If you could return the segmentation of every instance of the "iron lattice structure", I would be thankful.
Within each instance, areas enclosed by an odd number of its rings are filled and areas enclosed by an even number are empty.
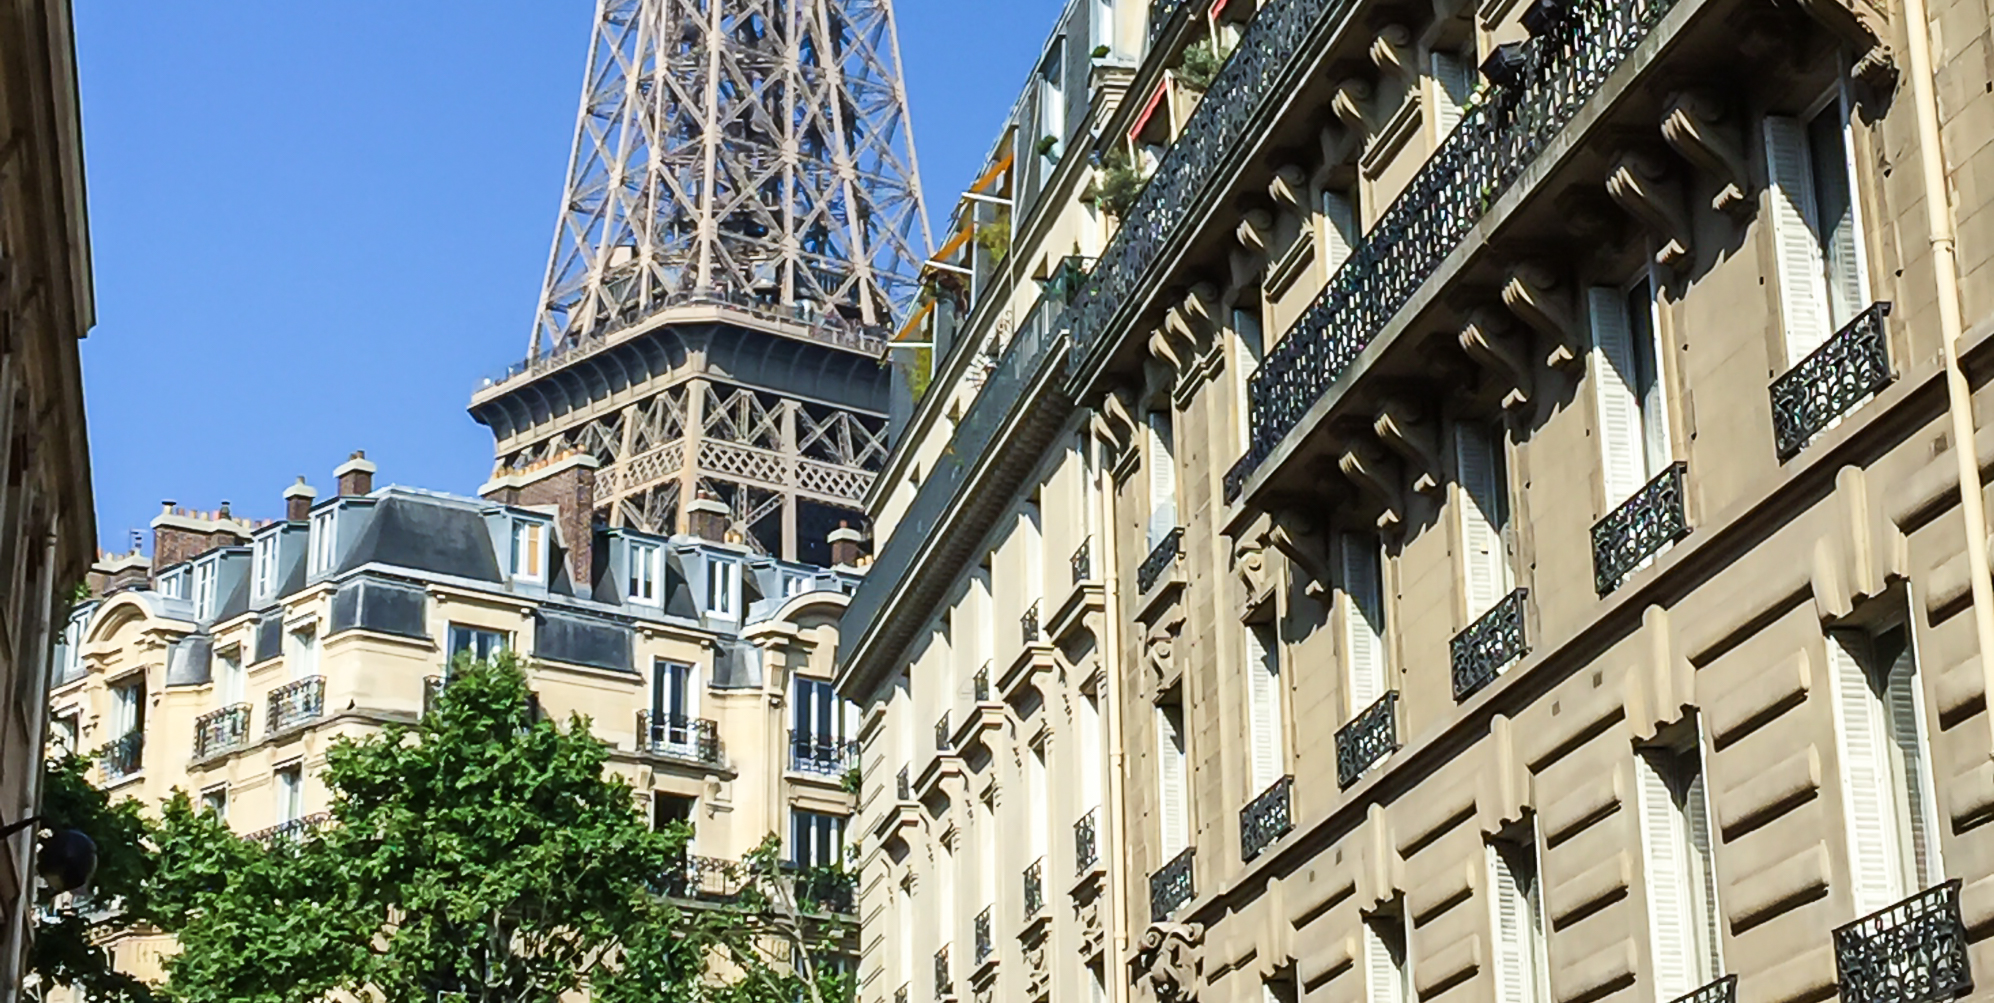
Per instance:
[[[733,535],[752,550],[803,561],[828,556],[823,538],[842,521],[858,526],[864,497],[886,456],[887,371],[879,364],[887,326],[906,308],[930,243],[918,182],[890,0],[600,0],[562,210],[526,360],[474,393],[470,413],[494,431],[499,467],[518,467],[571,451],[598,459],[595,502],[599,521],[663,534],[683,530],[687,506],[701,497],[725,503]]]
[[[824,314],[827,321],[883,326],[906,306],[930,241],[920,193],[890,0],[600,0],[563,206],[528,354],[549,353],[628,324],[688,296],[711,296],[799,315]]]

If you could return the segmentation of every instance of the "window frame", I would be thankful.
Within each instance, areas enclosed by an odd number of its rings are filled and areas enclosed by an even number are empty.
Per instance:
[[[630,539],[627,543],[625,567],[627,598],[632,602],[652,607],[663,606],[663,595],[664,545],[655,542]]]
[[[739,559],[710,554],[705,556],[705,574],[706,592],[704,608],[708,615],[723,619],[737,620],[741,617],[742,565]]]
[[[543,583],[548,580],[548,558],[549,524],[543,520],[515,516],[511,522],[509,537],[510,541],[509,577],[516,582]],[[522,558],[528,567],[522,571]]]
[[[335,569],[337,562],[337,537],[339,509],[335,506],[311,513],[308,533],[309,572],[313,577],[330,573]]]
[[[278,538],[274,532],[255,538],[252,543],[252,596],[259,600],[268,597],[277,586]]]

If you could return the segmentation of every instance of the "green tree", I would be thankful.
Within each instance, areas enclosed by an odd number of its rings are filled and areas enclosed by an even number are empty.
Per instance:
[[[153,828],[130,798],[113,804],[106,793],[88,782],[88,760],[70,753],[45,764],[41,813],[46,827],[79,830],[91,838],[98,847],[98,864],[92,886],[80,893],[43,898],[44,913],[34,937],[28,968],[42,987],[59,986],[75,990],[81,998],[112,1003],[144,1003],[154,998],[146,984],[113,969],[103,941],[111,932],[157,925],[152,890],[156,868],[147,844]]]

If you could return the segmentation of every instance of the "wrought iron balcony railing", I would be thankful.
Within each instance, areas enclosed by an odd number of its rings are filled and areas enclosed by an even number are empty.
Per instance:
[[[1194,848],[1187,847],[1150,876],[1151,916],[1153,922],[1159,922],[1167,918],[1194,895]]]
[[[988,960],[994,949],[994,941],[992,922],[994,906],[986,906],[974,919],[974,937],[975,963],[979,966]]]
[[[855,875],[837,866],[799,868],[791,872],[791,882],[794,896],[800,909],[806,912],[821,914],[826,912],[847,915],[854,913],[855,901]]]
[[[912,800],[911,786],[908,767],[903,766],[897,773],[896,782],[896,797],[898,801],[907,802]]]
[[[1960,905],[1961,880],[1955,878],[1833,931],[1840,996],[1843,1003],[1937,1003],[1963,996],[1974,987],[1967,950],[1968,942]]]
[[[1137,577],[1138,591],[1146,594],[1168,570],[1179,555],[1184,528],[1178,527],[1173,529],[1158,542],[1139,568]]]
[[[195,759],[204,759],[243,746],[247,740],[250,726],[251,707],[244,702],[213,711],[198,718],[195,723]]]
[[[1072,584],[1078,585],[1092,578],[1091,543],[1091,536],[1081,543],[1070,558],[1072,580]]]
[[[812,732],[792,729],[790,733],[791,771],[830,776],[840,775],[857,766],[858,742],[819,735]]]
[[[934,725],[934,740],[936,751],[945,753],[952,751],[950,715],[946,710]]]
[[[979,703],[988,702],[991,698],[990,680],[992,664],[987,662],[973,674],[972,685],[972,691],[973,699]]]
[[[1100,809],[1096,807],[1090,809],[1075,822],[1073,827],[1074,837],[1076,873],[1084,872],[1093,866],[1098,860],[1098,847],[1097,820]]]
[[[1457,701],[1464,700],[1496,678],[1501,670],[1526,654],[1529,650],[1525,619],[1528,590],[1520,588],[1511,592],[1477,620],[1454,637],[1450,643],[1454,697]]]
[[[1034,601],[1020,618],[1020,626],[1022,643],[1028,646],[1039,643],[1042,639],[1040,620],[1041,601]]]
[[[659,892],[667,897],[689,899],[729,900],[740,893],[744,884],[745,873],[740,862],[722,858],[682,853],[677,862],[661,879]]]
[[[1772,382],[1770,392],[1776,445],[1779,458],[1783,461],[1799,453],[1814,437],[1861,402],[1883,389],[1894,379],[1889,356],[1886,319],[1892,309],[1890,302],[1878,302],[1869,307],[1814,351]]]
[[[939,1001],[953,998],[953,979],[949,957],[951,947],[945,943],[934,955],[934,980],[935,998]]]
[[[895,992],[895,1003],[909,1003],[910,986],[904,982]]]
[[[1184,6],[1185,0],[1150,0],[1147,28],[1149,46],[1154,46],[1161,35],[1179,9]]]
[[[1273,348],[1250,380],[1250,446],[1224,479],[1224,498],[1236,501],[1246,481],[1422,285],[1667,12],[1674,0],[1574,0],[1556,7],[1557,19],[1540,34],[1505,49],[1511,71],[1472,106],[1292,327]],[[1186,126],[1193,133],[1205,108],[1232,100],[1225,77],[1251,48],[1255,28],[1285,24],[1290,7],[1326,12],[1347,6],[1347,0],[1275,0],[1259,13],[1239,49]],[[1104,266],[1117,258],[1113,246],[1103,256]],[[1239,138],[1228,133],[1217,140],[1229,146]]]
[[[424,681],[422,699],[422,713],[426,715],[434,713],[441,695],[447,683],[446,677],[440,676],[425,676]]]
[[[698,719],[676,714],[654,715],[649,711],[638,711],[637,731],[640,750],[648,753],[716,765],[721,759],[716,723],[709,719]]]
[[[1685,463],[1678,460],[1592,527],[1592,540],[1596,590],[1601,597],[1610,594],[1632,572],[1689,532],[1684,496]]]
[[[136,774],[142,767],[144,736],[142,731],[134,730],[106,744],[97,754],[98,765],[108,782],[115,782]]]
[[[1027,919],[1037,916],[1044,906],[1044,858],[1040,857],[1029,865],[1023,873],[1023,897],[1024,913]]]
[[[1242,860],[1251,861],[1275,841],[1292,830],[1291,796],[1293,776],[1283,776],[1258,795],[1240,811],[1240,835]]]
[[[323,697],[325,680],[323,676],[313,676],[287,683],[269,693],[266,719],[267,733],[275,733],[299,726],[323,716]]]
[[[295,840],[321,831],[333,824],[333,816],[328,812],[319,812],[302,816],[252,833],[244,838],[251,841],[267,843],[284,840]]]
[[[1335,742],[1339,788],[1348,788],[1375,764],[1399,748],[1399,739],[1396,726],[1397,691],[1390,691],[1336,732]]]
[[[1737,975],[1725,975],[1676,999],[1671,1003],[1735,1003]]]

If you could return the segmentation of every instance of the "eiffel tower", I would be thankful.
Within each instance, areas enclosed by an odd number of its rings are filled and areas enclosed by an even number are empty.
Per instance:
[[[724,513],[728,538],[781,558],[829,563],[824,539],[842,520],[857,525],[867,491],[887,452],[888,376],[881,359],[890,323],[908,307],[930,245],[901,73],[891,0],[599,0],[563,202],[526,358],[476,391],[469,412],[493,431],[500,472],[578,451],[596,457],[596,518],[606,524],[669,534],[687,528],[690,507]]]

